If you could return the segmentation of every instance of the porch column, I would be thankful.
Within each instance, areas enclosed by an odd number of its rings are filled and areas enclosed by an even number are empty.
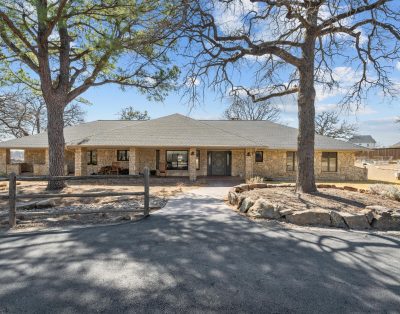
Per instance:
[[[5,175],[7,172],[7,164],[11,163],[10,162],[10,150],[4,148],[0,149],[0,175]]]
[[[190,148],[189,151],[189,177],[190,181],[196,181],[197,176],[196,175],[196,148]]]
[[[49,149],[45,149],[45,155],[44,174],[48,175],[49,173]]]
[[[245,152],[245,178],[246,180],[251,178],[252,176],[253,178],[253,171],[254,157],[254,149],[246,149]]]
[[[86,148],[75,148],[75,176],[83,176],[87,175],[87,159]]]
[[[129,151],[129,175],[137,175],[138,173],[138,169],[136,160],[137,158],[137,150],[135,147],[131,147]]]

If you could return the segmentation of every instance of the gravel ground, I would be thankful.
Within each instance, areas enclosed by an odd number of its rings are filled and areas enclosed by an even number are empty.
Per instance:
[[[15,230],[24,231],[30,231],[45,228],[61,227],[73,225],[84,225],[107,224],[122,221],[136,220],[143,217],[143,202],[142,198],[134,198],[130,197],[129,199],[125,198],[121,200],[113,200],[109,198],[101,202],[81,203],[74,201],[68,200],[67,205],[63,204],[55,207],[41,209],[21,210],[17,210],[17,225]],[[167,202],[167,198],[152,197],[150,200],[150,206],[153,211],[164,207]],[[0,229],[8,230],[8,223],[7,210],[0,210],[0,217],[4,217],[0,221]],[[54,214],[54,216],[42,215],[39,213]],[[33,213],[37,213],[34,218],[28,215]],[[82,211],[95,213],[90,213],[80,214]],[[120,210],[125,212],[116,212]],[[128,213],[127,210],[133,210]]]
[[[312,194],[308,194],[300,195],[295,193],[294,188],[267,188],[265,189],[256,189],[242,193],[242,195],[248,196],[254,199],[263,198],[268,200],[283,207],[301,211],[308,209],[316,209],[333,210],[352,213],[356,213],[370,205],[379,205],[400,211],[400,202],[388,199],[375,195],[336,189],[324,188],[320,188],[318,193]]]

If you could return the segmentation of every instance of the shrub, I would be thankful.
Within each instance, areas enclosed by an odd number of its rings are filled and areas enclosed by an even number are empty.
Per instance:
[[[264,182],[264,178],[259,176],[254,176],[256,177],[253,177],[247,180],[246,182],[250,184],[257,183],[262,183]]]
[[[392,185],[382,184],[374,184],[369,187],[370,192],[373,194],[379,195],[395,200],[400,201],[400,192],[398,188]]]

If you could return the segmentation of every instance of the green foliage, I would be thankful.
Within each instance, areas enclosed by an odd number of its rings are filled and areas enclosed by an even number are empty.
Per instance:
[[[144,1],[128,0],[78,0],[42,1],[30,0],[26,1],[0,0],[0,25],[1,49],[0,80],[2,85],[23,84],[39,91],[46,88],[45,84],[50,84],[53,89],[60,88],[68,94],[68,102],[76,98],[92,86],[100,86],[104,84],[113,83],[125,87],[130,86],[135,87],[150,98],[156,100],[163,100],[169,90],[174,89],[174,82],[179,74],[179,68],[173,65],[168,54],[175,44],[175,30],[181,18],[181,11],[177,1],[148,0]],[[62,71],[63,64],[67,64],[68,71]],[[47,81],[46,70],[50,77],[50,82]],[[41,38],[35,34],[41,34]]]
[[[147,110],[143,112],[136,110],[131,106],[130,106],[121,110],[121,111],[119,114],[119,119],[122,120],[150,120],[150,116],[148,114]]]

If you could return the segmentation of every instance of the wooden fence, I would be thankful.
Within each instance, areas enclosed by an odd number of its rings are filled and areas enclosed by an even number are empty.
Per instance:
[[[375,148],[377,149],[373,149],[356,153],[356,157],[360,159],[366,159],[387,160],[399,160],[400,158],[400,148]]]
[[[78,198],[83,197],[100,197],[123,196],[137,196],[144,195],[144,200],[143,213],[145,217],[149,216],[150,205],[149,184],[149,169],[145,167],[143,175],[115,175],[69,176],[42,176],[28,177],[18,176],[14,173],[12,173],[6,178],[0,178],[0,181],[9,181],[9,191],[8,195],[0,196],[0,199],[5,199],[9,201],[9,224],[11,228],[15,227],[17,214],[16,209],[16,205],[17,199],[29,199],[52,198],[61,198],[74,197]],[[17,181],[48,181],[52,180],[69,181],[103,180],[116,179],[136,179],[139,178],[143,178],[144,192],[107,192],[85,193],[53,193],[31,194],[17,194]],[[64,211],[58,211],[57,215],[68,214]],[[84,214],[92,214],[97,212],[87,211]],[[119,212],[126,211],[128,210],[120,210],[111,212]],[[74,212],[70,214],[75,214],[78,212]],[[83,214],[83,211],[78,213]],[[42,212],[41,215],[46,214]]]

